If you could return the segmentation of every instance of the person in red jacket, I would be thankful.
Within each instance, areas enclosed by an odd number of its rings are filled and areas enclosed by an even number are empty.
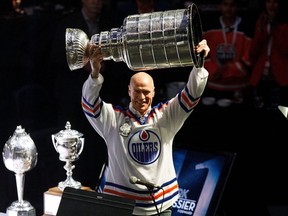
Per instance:
[[[243,95],[248,85],[249,75],[247,68],[249,57],[248,59],[251,40],[247,26],[243,21],[243,18],[238,15],[238,4],[237,0],[221,0],[219,4],[220,16],[215,19],[211,20],[211,24],[204,30],[203,37],[208,40],[211,48],[211,51],[205,63],[206,67],[209,68],[210,74],[207,86],[206,94],[207,98],[203,98],[203,103],[212,101],[206,100],[212,97],[218,105],[223,106],[235,104],[241,104],[243,100]]]
[[[287,2],[284,0],[265,0],[264,9],[262,13],[260,14],[255,26],[255,30],[250,49],[250,59],[252,66],[252,72],[250,82],[253,88],[255,106],[259,108],[270,108],[275,109],[280,105],[288,106],[288,45],[287,41],[288,35],[288,26],[287,9]]]

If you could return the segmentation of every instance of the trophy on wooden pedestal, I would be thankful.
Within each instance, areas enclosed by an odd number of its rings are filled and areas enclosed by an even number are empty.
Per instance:
[[[72,163],[79,159],[79,157],[83,150],[84,145],[84,141],[83,134],[75,130],[71,130],[71,125],[69,121],[67,121],[65,126],[65,130],[61,130],[60,132],[51,135],[53,145],[55,149],[59,154],[59,160],[65,162],[64,168],[66,171],[66,176],[67,176],[65,180],[58,183],[58,186],[53,187],[48,189],[44,194],[44,215],[56,215],[61,201],[64,189],[67,187],[78,189],[91,190],[89,187],[84,187],[80,182],[73,179],[72,175],[72,171],[75,167]]]
[[[70,187],[78,189],[80,189],[82,186],[80,182],[73,179],[72,175],[72,171],[75,167],[76,166],[72,163],[78,159],[83,150],[84,145],[84,141],[83,134],[75,130],[71,130],[71,125],[69,121],[67,121],[65,126],[66,130],[61,130],[60,132],[56,134],[52,134],[52,141],[55,149],[59,154],[59,160],[63,161],[65,162],[64,169],[66,170],[66,174],[67,176],[66,180],[59,182],[58,187],[59,189],[63,191],[66,187]]]

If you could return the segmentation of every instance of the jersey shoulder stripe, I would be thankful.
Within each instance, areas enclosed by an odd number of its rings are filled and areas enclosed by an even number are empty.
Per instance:
[[[103,105],[103,101],[99,98],[101,97],[97,97],[94,103],[94,104],[89,103],[84,97],[82,97],[81,106],[82,104],[82,108],[84,112],[84,113],[91,117],[96,118],[100,115],[100,112]]]
[[[178,94],[178,98],[180,106],[182,107],[185,112],[189,112],[194,109],[194,108],[198,103],[200,99],[201,98],[193,98],[189,93],[187,86],[185,86],[185,88]]]

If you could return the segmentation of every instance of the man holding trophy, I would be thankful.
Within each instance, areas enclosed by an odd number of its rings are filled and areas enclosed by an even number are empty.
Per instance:
[[[153,98],[155,95],[154,82],[152,77],[148,73],[141,71],[136,73],[131,77],[128,92],[131,101],[127,109],[104,102],[99,95],[104,79],[101,73],[101,63],[103,59],[100,47],[92,43],[88,48],[88,53],[92,70],[88,78],[83,85],[82,106],[83,110],[92,126],[106,141],[108,153],[108,165],[105,174],[105,184],[102,192],[114,195],[136,200],[133,215],[172,215],[171,205],[178,199],[178,185],[173,163],[172,152],[172,145],[174,137],[196,106],[205,88],[208,76],[208,71],[202,66],[198,67],[194,66],[190,74],[187,84],[183,90],[173,98],[166,102],[152,106]],[[195,53],[203,53],[205,58],[210,50],[206,40],[202,40],[195,48]]]

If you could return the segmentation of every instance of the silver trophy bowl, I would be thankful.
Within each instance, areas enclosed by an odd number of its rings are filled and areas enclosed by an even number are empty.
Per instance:
[[[35,167],[38,159],[38,155],[36,147],[33,140],[31,138],[25,131],[25,129],[20,126],[17,126],[13,136],[11,136],[5,144],[3,150],[2,154],[4,163],[7,169],[14,172],[16,177],[16,181],[18,200],[13,202],[6,210],[6,214],[9,216],[35,216],[36,214],[35,208],[27,201],[23,199],[24,188],[25,178],[25,173]]]
[[[123,21],[123,25],[119,28],[113,28],[109,31],[104,31],[92,36],[90,42],[86,33],[79,29],[71,28],[66,28],[66,54],[68,65],[71,71],[84,67],[89,62],[88,50],[90,44],[95,44],[101,47],[104,60],[113,60],[116,62],[124,61],[130,69],[135,71],[165,68],[190,66],[203,67],[203,55],[196,52],[195,47],[202,39],[202,26],[198,10],[195,4],[190,4],[187,9],[167,10],[169,11],[147,13],[127,16]]]
[[[78,189],[82,187],[82,184],[79,182],[74,180],[72,176],[72,171],[75,167],[76,166],[72,163],[80,158],[79,157],[83,150],[84,146],[84,141],[83,134],[75,130],[71,130],[71,125],[69,121],[67,121],[65,127],[67,129],[61,131],[56,134],[52,134],[51,136],[54,148],[59,154],[59,160],[66,162],[64,166],[64,168],[66,171],[67,179],[58,183],[58,188],[63,191],[66,187],[70,187]]]

